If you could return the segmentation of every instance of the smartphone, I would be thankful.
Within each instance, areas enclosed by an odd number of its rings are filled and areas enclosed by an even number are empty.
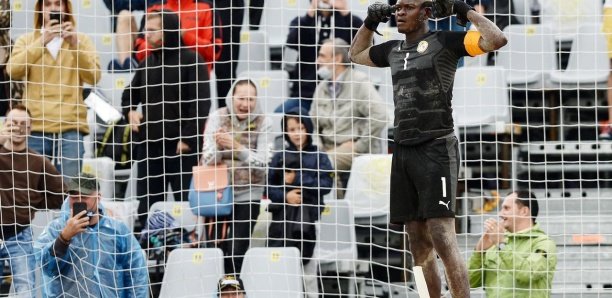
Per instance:
[[[50,14],[50,20],[56,20],[60,25],[63,20],[63,14],[59,11],[51,11]]]
[[[82,202],[75,202],[72,207],[73,211],[73,216],[74,216],[79,213],[85,210],[87,210],[87,204]],[[86,214],[85,216],[87,216]]]

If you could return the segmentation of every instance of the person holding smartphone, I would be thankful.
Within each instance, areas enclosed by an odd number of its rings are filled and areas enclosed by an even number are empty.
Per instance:
[[[87,108],[83,101],[83,84],[95,85],[101,77],[98,54],[90,37],[77,31],[70,0],[37,0],[34,9],[34,30],[19,37],[16,42],[6,66],[7,73],[12,80],[20,80],[24,82],[23,104],[29,109],[32,115],[32,133],[29,139],[29,147],[49,158],[65,177],[74,177],[79,173],[84,152],[83,136],[90,132],[86,117]]]
[[[142,249],[132,232],[125,224],[106,215],[105,210],[100,201],[99,185],[95,177],[89,174],[82,174],[69,182],[67,187],[68,197],[63,203],[61,216],[49,224],[34,245],[37,260],[42,265],[43,293],[45,297],[148,297],[148,271]]]
[[[0,130],[0,207],[0,220],[1,224],[0,233],[0,263],[8,262],[11,269],[12,281],[16,296],[21,297],[34,297],[35,263],[32,242],[33,235],[31,227],[31,222],[37,210],[59,208],[63,201],[63,181],[55,167],[43,156],[28,148],[27,143],[31,122],[28,110],[22,104],[15,104],[7,114]]]

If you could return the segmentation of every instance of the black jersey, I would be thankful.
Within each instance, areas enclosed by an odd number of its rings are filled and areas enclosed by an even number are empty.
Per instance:
[[[478,32],[471,33],[444,31],[430,32],[418,42],[411,44],[401,40],[392,40],[370,48],[370,59],[379,67],[391,67],[395,109],[394,132],[395,143],[412,146],[452,133],[454,129],[451,101],[454,77],[459,59],[464,56],[479,54],[474,48],[474,42],[477,42],[480,36]]]

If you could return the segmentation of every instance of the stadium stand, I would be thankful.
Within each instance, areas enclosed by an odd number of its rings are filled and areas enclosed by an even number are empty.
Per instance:
[[[531,189],[541,200],[540,226],[557,242],[558,264],[552,287],[552,297],[612,297],[612,143],[598,137],[599,122],[608,118],[605,83],[611,70],[605,34],[601,30],[602,0],[539,0],[541,7],[540,24],[533,24],[531,0],[512,0],[515,16],[522,24],[508,26],[504,31],[510,42],[492,59],[481,58],[465,59],[465,67],[457,70],[453,104],[462,157],[459,200],[457,227],[460,250],[467,261],[473,249],[486,219],[496,216],[501,204],[496,200],[515,187]],[[402,227],[388,224],[391,154],[361,156],[355,159],[344,201],[328,200],[322,215],[318,250],[321,266],[322,297],[417,297],[410,265],[411,257]],[[286,70],[274,58],[275,52],[284,47],[291,19],[306,13],[309,0],[266,1],[259,31],[243,31],[237,74],[255,79],[261,87],[266,112],[274,121],[276,148],[281,148],[283,140],[280,125],[281,114],[272,114],[275,108],[288,98],[290,84]],[[149,264],[151,274],[164,274],[162,279],[151,282],[161,287],[160,297],[214,296],[218,279],[223,273],[222,252],[215,248],[173,249],[164,265]],[[299,251],[291,248],[250,248],[245,257],[242,276],[249,297],[303,297],[302,272]],[[108,211],[137,232],[143,227],[135,222],[136,166],[123,171],[116,170],[113,161],[107,158],[95,158],[94,152],[106,127],[90,112],[89,122],[92,134],[88,136],[83,169],[97,174]],[[100,67],[105,68],[117,52],[110,22],[113,17],[101,0],[72,0],[79,30],[91,36],[100,57]],[[133,73],[103,73],[99,84],[84,88],[99,91],[106,101],[120,111],[122,90],[130,83]],[[34,0],[12,0],[13,18],[10,34],[13,39],[33,29]],[[191,230],[203,227],[186,202],[155,203],[148,211],[163,210],[178,218],[179,225]],[[389,70],[354,66],[369,74],[390,111],[393,107],[393,89]],[[385,24],[378,27],[383,36],[374,35],[375,44],[402,37],[395,28]],[[35,237],[50,219],[58,215],[53,212],[37,212],[32,223]],[[375,0],[347,0],[352,13],[364,19],[368,6]],[[0,294],[10,293],[6,286],[9,280],[6,268]],[[211,94],[216,94],[214,71],[211,75]],[[485,297],[482,290],[474,289],[471,297]],[[211,112],[219,106],[214,97]]]

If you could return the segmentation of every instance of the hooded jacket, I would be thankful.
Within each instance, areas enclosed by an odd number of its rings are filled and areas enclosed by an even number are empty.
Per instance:
[[[129,112],[137,109],[138,105],[142,103],[143,117],[138,136],[140,140],[155,141],[167,141],[175,144],[180,140],[190,146],[192,152],[197,152],[196,148],[200,144],[199,137],[210,109],[210,100],[209,77],[202,60],[195,52],[181,46],[181,37],[179,27],[179,20],[176,14],[168,11],[162,11],[162,26],[164,34],[164,43],[162,47],[153,51],[151,55],[140,64],[129,87],[122,94],[122,104],[126,119]]]
[[[32,132],[56,133],[77,130],[83,133],[88,133],[89,129],[86,117],[87,109],[82,96],[83,84],[95,85],[101,77],[99,59],[92,41],[87,35],[77,32],[78,44],[74,50],[66,40],[62,44],[56,60],[43,44],[41,30],[43,21],[42,8],[42,0],[38,0],[35,5],[34,24],[34,31],[20,36],[16,42],[11,56],[7,64],[7,71],[12,80],[23,80],[25,84],[23,102],[32,114]],[[76,25],[72,12],[72,6],[70,0],[63,0],[66,4],[66,19]]]
[[[550,297],[552,282],[557,263],[556,244],[536,225],[530,229],[516,233],[505,233],[505,247],[501,250],[497,245],[483,252],[474,252],[468,263],[471,288],[483,287],[488,297],[504,298],[519,297]]]
[[[107,216],[101,202],[98,203],[100,218],[98,223],[93,227],[87,227],[86,231],[72,238],[66,252],[63,256],[55,256],[54,249],[54,243],[65,226],[71,212],[69,200],[65,199],[60,216],[49,224],[34,244],[35,252],[38,264],[42,264],[43,297],[129,297],[148,298],[148,271],[143,251],[130,230],[125,224]]]
[[[264,98],[259,97],[259,86],[252,79],[258,94],[255,108],[247,119],[239,120],[234,113],[233,94],[236,83],[247,78],[238,78],[231,87],[226,98],[226,106],[211,113],[205,129],[202,160],[203,164],[212,165],[224,162],[231,171],[231,183],[236,194],[248,191],[250,187],[258,187],[263,188],[266,182],[265,175],[273,144],[271,133],[272,124],[270,119],[266,117],[261,106]],[[246,147],[242,150],[219,149],[214,139],[214,134],[222,128],[233,134],[234,138]]]
[[[309,214],[310,219],[314,222],[318,219],[324,205],[323,196],[329,193],[333,185],[333,167],[326,153],[318,150],[317,146],[313,144],[312,136],[314,129],[313,123],[305,109],[298,108],[294,108],[286,114],[282,121],[284,135],[287,145],[284,151],[275,153],[269,166],[267,190],[267,195],[273,204],[278,204],[282,208],[270,208],[271,211],[275,209],[282,211],[289,206],[285,204],[286,196],[288,192],[296,188],[302,188],[302,205]],[[308,134],[306,146],[300,151],[291,141],[287,133],[286,121],[288,116],[299,117],[306,129]],[[288,164],[291,160],[296,160],[299,166],[296,172],[296,178],[293,184],[289,185],[285,185],[284,172],[286,168],[292,168]]]
[[[340,90],[336,96],[330,94],[329,86],[332,82],[328,80],[322,81],[316,88],[311,109],[311,113],[316,122],[315,126],[318,144],[326,150],[338,146],[347,141],[354,141],[354,151],[358,153],[383,153],[380,140],[381,132],[386,128],[388,115],[383,101],[367,75],[349,67],[345,71],[335,83],[336,89]]]
[[[159,10],[163,8],[171,10],[177,13],[180,19],[180,27],[185,32],[182,36],[185,46],[199,53],[207,65],[209,72],[212,71],[213,62],[219,58],[221,54],[221,46],[222,42],[220,36],[214,37],[214,32],[215,16],[212,3],[202,0],[169,0],[164,4],[158,4],[150,7],[148,11]],[[137,37],[135,42],[136,54],[137,61],[142,61],[150,54],[151,50],[144,35]]]

